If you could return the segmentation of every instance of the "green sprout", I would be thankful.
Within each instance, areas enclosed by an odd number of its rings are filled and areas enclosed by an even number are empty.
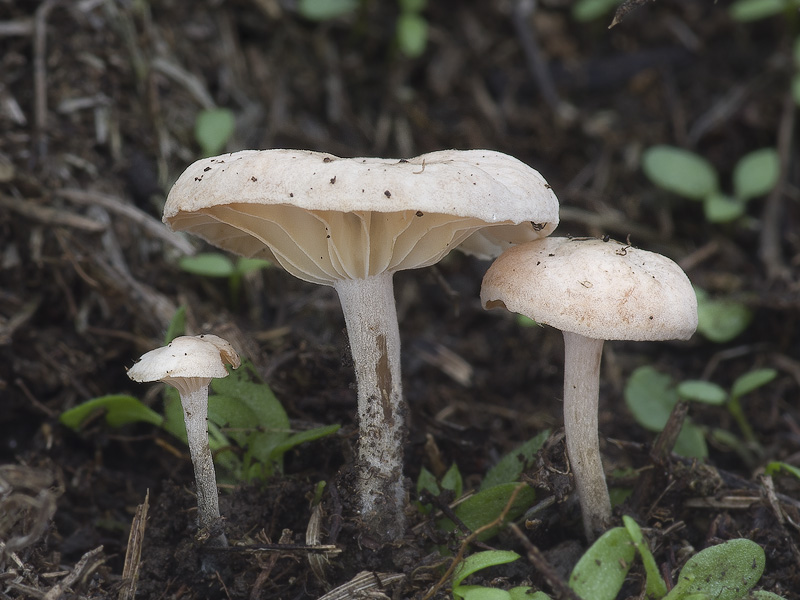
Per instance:
[[[666,145],[658,145],[647,149],[642,156],[642,167],[645,174],[654,184],[665,190],[693,201],[702,202],[706,219],[712,223],[726,223],[734,221],[744,215],[749,200],[767,194],[777,183],[780,169],[777,151],[773,148],[764,148],[748,153],[735,164],[732,180],[733,190],[732,196],[721,191],[717,172],[708,160],[688,150]]]
[[[744,303],[728,298],[713,298],[703,289],[696,286],[694,287],[698,305],[698,324],[697,331],[709,340],[715,343],[725,343],[735,338],[743,332],[749,325],[753,316],[751,311]]]
[[[674,406],[681,400],[725,407],[736,422],[747,444],[754,449],[759,450],[758,441],[741,407],[741,398],[772,381],[778,375],[776,370],[768,368],[752,370],[738,377],[728,391],[713,382],[698,380],[685,380],[677,383],[671,376],[659,372],[651,366],[643,366],[636,369],[628,379],[624,392],[625,402],[636,420],[643,428],[659,433],[664,427]],[[709,456],[705,440],[706,431],[688,418],[684,422],[675,444],[674,452],[686,457],[703,458]],[[729,432],[715,428],[707,432],[718,441],[735,441],[735,437]],[[729,443],[737,449],[741,444]],[[742,455],[750,462],[750,455]]]
[[[243,278],[249,273],[268,268],[272,265],[269,261],[261,259],[239,257],[234,261],[223,253],[211,252],[205,252],[190,256],[185,256],[180,259],[179,264],[180,268],[186,272],[206,277],[227,278],[231,305],[234,307],[238,306]]]
[[[226,108],[212,108],[201,111],[196,118],[194,132],[196,141],[200,147],[203,156],[214,156],[220,154],[235,131],[235,117],[232,111]]]
[[[793,11],[800,9],[800,0],[737,0],[729,6],[729,13],[734,20],[741,22],[749,22],[763,19],[783,14],[790,17]]]
[[[427,0],[397,0],[399,12],[395,26],[395,41],[401,53],[408,58],[417,58],[423,54],[427,44],[429,28],[427,19],[421,14],[426,9]],[[317,22],[323,22],[346,16],[355,13],[364,2],[357,0],[299,0],[297,6],[298,13],[307,20]]]
[[[599,18],[610,12],[621,4],[623,0],[577,0],[572,6],[571,12],[573,19],[579,22],[588,22]]]
[[[339,425],[324,426],[298,432],[293,430],[287,414],[267,383],[260,381],[252,364],[245,360],[238,370],[229,370],[229,377],[212,381],[208,400],[209,442],[216,463],[224,474],[219,477],[234,481],[264,480],[283,469],[283,458],[286,452],[302,444],[333,434],[339,429]],[[183,412],[178,391],[170,386],[164,389],[164,409],[162,414],[149,407],[134,396],[119,394],[108,395],[88,400],[62,413],[59,418],[60,422],[71,429],[78,431],[98,414],[104,414],[105,422],[115,428],[138,423],[145,423],[159,428],[186,444],[187,438]],[[168,343],[183,331],[185,308],[177,312],[170,326],[164,343]]]

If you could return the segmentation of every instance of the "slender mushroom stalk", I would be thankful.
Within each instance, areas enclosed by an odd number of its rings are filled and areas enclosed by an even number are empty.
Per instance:
[[[611,519],[611,504],[600,454],[598,430],[599,374],[604,341],[564,331],[565,356],[563,410],[566,443],[569,458],[580,502],[586,538],[593,539],[597,533],[605,530]]]
[[[393,292],[392,273],[386,272],[364,279],[341,280],[333,284],[339,296],[346,324],[355,370],[358,392],[359,439],[358,452],[358,499],[361,518],[370,523],[373,530],[382,539],[394,539],[404,534],[406,494],[403,482],[403,444],[405,437],[406,406],[402,392],[400,358],[400,336]]]
[[[489,268],[482,282],[481,300],[485,308],[504,307],[562,331],[565,345],[564,380],[564,421],[567,450],[581,506],[585,536],[591,541],[608,526],[611,516],[611,506],[600,455],[598,432],[598,399],[601,356],[604,340],[650,340],[689,339],[697,327],[697,302],[691,283],[679,266],[666,257],[612,241],[595,239],[551,237],[519,245],[503,253]]]
[[[167,346],[147,352],[128,371],[128,377],[137,382],[160,381],[177,389],[180,397],[187,434],[187,441],[195,475],[198,509],[198,524],[201,529],[211,532],[218,525],[220,518],[218,494],[213,458],[209,444],[207,419],[208,407],[208,388],[213,378],[222,378],[228,375],[225,363],[237,369],[240,364],[239,356],[228,342],[214,335],[205,334],[198,336],[183,336],[176,338]],[[213,546],[227,546],[227,540],[223,532],[212,536],[206,544]]]
[[[395,271],[433,265],[460,244],[466,252],[490,259],[511,245],[548,235],[558,222],[558,201],[540,173],[511,156],[485,150],[435,152],[409,159],[358,158],[346,159],[318,152],[276,149],[261,151],[245,151],[196,161],[178,179],[167,197],[163,219],[172,229],[192,232],[210,243],[244,256],[269,259],[304,281],[335,287],[341,301],[356,370],[360,438],[356,468],[356,491],[361,533],[377,544],[394,542],[405,533],[405,492],[402,466],[406,411],[401,388],[400,344],[391,277]]]

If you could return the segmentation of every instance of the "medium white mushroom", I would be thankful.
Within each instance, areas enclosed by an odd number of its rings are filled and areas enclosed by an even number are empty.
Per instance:
[[[517,246],[503,253],[489,268],[483,280],[481,298],[484,308],[502,307],[529,317],[538,323],[550,325],[562,331],[565,345],[564,418],[567,449],[581,505],[586,536],[590,540],[607,525],[611,515],[611,506],[599,451],[598,420],[599,371],[604,340],[652,340],[689,339],[697,327],[697,302],[690,281],[679,266],[666,257],[611,240],[551,237]]]
[[[179,393],[183,410],[189,448],[196,480],[198,508],[198,523],[201,528],[210,528],[218,523],[220,516],[215,471],[208,439],[207,419],[208,407],[208,386],[213,378],[225,378],[228,374],[225,364],[237,369],[240,364],[239,356],[229,342],[215,335],[206,334],[197,336],[180,336],[166,346],[145,353],[126,373],[131,379],[138,382],[161,381],[177,389]],[[226,545],[226,537],[222,534],[211,540],[212,545]]]
[[[404,534],[406,494],[402,472],[406,410],[401,388],[400,341],[392,284],[393,272],[432,265],[464,241],[466,250],[488,258],[517,243],[548,235],[558,223],[558,201],[540,173],[508,155],[484,150],[435,152],[407,160],[368,158],[345,159],[318,152],[290,150],[245,151],[201,160],[189,166],[170,191],[162,218],[173,229],[191,232],[219,247],[247,257],[267,258],[303,280],[334,287],[340,298],[354,361],[358,390],[359,439],[358,462],[358,509],[366,534],[384,543]]]

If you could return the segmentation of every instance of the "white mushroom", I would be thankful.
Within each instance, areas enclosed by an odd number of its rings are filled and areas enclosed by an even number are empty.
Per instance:
[[[565,343],[564,418],[567,448],[581,505],[586,536],[590,540],[607,525],[611,515],[611,507],[600,456],[598,434],[598,402],[600,361],[604,340],[650,340],[689,339],[697,327],[697,303],[691,283],[679,266],[666,257],[616,242],[596,239],[553,237],[516,246],[502,254],[487,271],[482,284],[481,297],[484,308],[504,307],[562,331]]]
[[[386,543],[404,534],[406,493],[403,483],[402,468],[406,408],[402,395],[400,368],[400,341],[392,284],[394,271],[433,265],[466,239],[466,250],[490,258],[511,245],[550,234],[558,220],[558,199],[538,172],[510,156],[487,150],[435,152],[407,160],[368,158],[344,159],[324,153],[292,150],[244,151],[201,160],[188,167],[169,192],[163,219],[172,229],[189,231],[217,246],[247,257],[267,258],[302,280],[335,287],[342,305],[356,371],[359,415],[358,488],[359,517],[372,538]]]
[[[239,355],[227,341],[215,335],[206,334],[197,336],[178,336],[168,345],[145,353],[126,373],[131,379],[138,382],[161,381],[177,389],[179,393],[183,410],[189,448],[196,478],[198,509],[198,523],[201,528],[209,528],[218,523],[220,516],[215,471],[208,439],[207,421],[208,403],[208,386],[213,378],[223,378],[227,376],[226,364],[236,368],[240,365]],[[223,534],[212,540],[216,545],[227,545]]]

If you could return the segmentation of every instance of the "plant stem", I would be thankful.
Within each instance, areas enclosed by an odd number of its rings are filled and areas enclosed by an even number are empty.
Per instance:
[[[611,504],[600,455],[598,431],[599,371],[604,341],[589,338],[563,331],[565,346],[564,418],[567,449],[580,501],[586,538],[590,541],[594,540],[597,533],[604,530],[611,518]]]
[[[183,408],[189,448],[195,474],[198,508],[198,524],[200,528],[208,528],[212,530],[220,518],[218,493],[213,459],[209,444],[207,419],[208,407],[208,381],[198,389],[190,389],[180,390],[181,403]],[[223,533],[208,543],[215,546],[227,546],[227,541]]]
[[[406,434],[406,408],[402,393],[400,359],[400,339],[393,290],[392,273],[387,272],[361,279],[349,279],[336,282],[334,286],[338,292],[344,315],[355,369],[358,393],[359,441],[357,467],[357,489],[360,514],[366,532],[380,542],[393,541],[404,534],[406,525],[405,512],[406,496],[403,477],[403,450]]]

